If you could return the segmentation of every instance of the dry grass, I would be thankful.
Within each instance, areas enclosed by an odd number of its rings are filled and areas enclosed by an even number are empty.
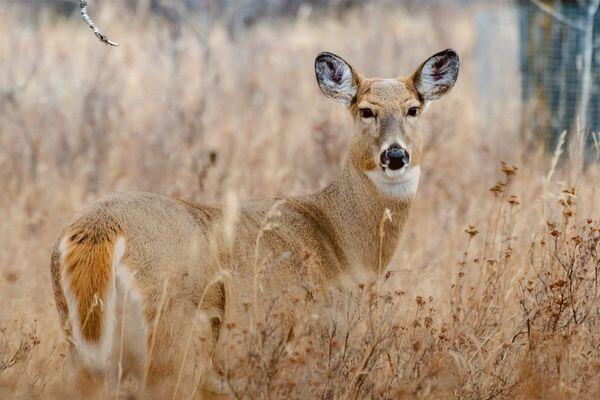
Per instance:
[[[344,55],[369,76],[408,73],[418,62],[439,49],[452,46],[462,55],[461,77],[452,94],[428,111],[427,146],[420,189],[397,253],[380,284],[360,283],[354,294],[332,293],[329,308],[314,300],[288,295],[275,299],[268,319],[256,322],[257,336],[228,326],[229,340],[245,342],[247,351],[232,353],[221,369],[226,384],[237,398],[515,398],[576,399],[600,397],[600,312],[597,298],[600,267],[600,169],[595,161],[583,170],[576,155],[564,150],[560,161],[523,143],[520,133],[512,128],[519,98],[498,99],[505,116],[491,127],[483,126],[475,97],[474,25],[465,10],[412,13],[375,7],[343,17],[285,21],[259,26],[233,41],[219,24],[204,32],[185,25],[181,37],[174,42],[170,30],[158,21],[143,22],[109,5],[96,11],[96,22],[122,45],[118,50],[103,48],[82,24],[44,19],[33,24],[20,10],[0,5],[0,242],[0,398],[40,398],[73,396],[63,338],[54,306],[49,273],[50,247],[61,227],[89,201],[116,190],[143,190],[177,195],[200,202],[222,201],[232,190],[241,198],[303,193],[324,186],[340,162],[351,124],[343,109],[320,96],[312,71],[313,56],[325,48]],[[294,305],[297,329],[289,335],[287,306]],[[507,73],[506,81],[518,81],[518,77]]]

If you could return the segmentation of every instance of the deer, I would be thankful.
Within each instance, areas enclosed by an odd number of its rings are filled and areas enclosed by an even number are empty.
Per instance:
[[[364,273],[380,275],[393,257],[417,191],[424,145],[422,120],[429,103],[442,97],[452,89],[458,77],[459,57],[455,51],[448,49],[432,55],[407,77],[385,79],[364,77],[352,65],[333,53],[323,52],[316,57],[314,67],[318,85],[324,95],[344,105],[353,119],[353,134],[338,172],[330,184],[312,194],[282,198],[241,201],[237,207],[200,205],[177,198],[142,192],[115,193],[93,202],[62,230],[53,248],[51,259],[51,274],[58,314],[78,369],[85,382],[114,382],[129,373],[136,376],[148,397],[188,397],[209,392],[198,389],[211,373],[211,361],[225,324],[233,322],[240,326],[252,326],[248,303],[255,308],[265,294],[282,293],[287,288],[310,281],[318,293],[338,283],[345,276]],[[256,254],[263,264],[276,263],[267,274],[256,274]],[[303,252],[310,249],[312,260],[309,268],[305,263]],[[390,216],[380,236],[380,220],[386,213]],[[262,228],[272,217],[279,222],[267,230]],[[194,328],[193,341],[185,340]]]

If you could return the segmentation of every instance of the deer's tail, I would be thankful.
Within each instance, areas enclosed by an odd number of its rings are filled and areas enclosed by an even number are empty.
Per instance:
[[[108,362],[113,343],[115,325],[116,283],[115,271],[125,251],[125,240],[118,227],[105,221],[101,225],[82,221],[77,221],[66,229],[55,248],[52,258],[52,272],[57,306],[65,331],[75,346],[80,359],[92,371],[102,370]]]

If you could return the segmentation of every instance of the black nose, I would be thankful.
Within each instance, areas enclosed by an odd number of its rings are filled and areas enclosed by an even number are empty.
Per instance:
[[[405,166],[405,165],[409,163],[409,155],[406,150],[401,147],[397,144],[392,144],[386,151],[382,152],[380,157],[381,163],[383,168],[387,168],[391,170],[398,170]]]

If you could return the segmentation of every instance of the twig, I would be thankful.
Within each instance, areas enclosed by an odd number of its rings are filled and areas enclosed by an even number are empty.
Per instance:
[[[95,24],[90,17],[88,13],[87,7],[88,7],[87,1],[83,0],[80,0],[80,9],[83,20],[86,22],[90,29],[92,29],[97,38],[102,42],[108,45],[113,46],[118,46],[118,44],[110,40],[103,34],[99,30]]]
[[[592,136],[594,143],[594,145],[596,149],[598,158],[600,159],[600,132],[594,132],[593,131]]]
[[[584,30],[584,28],[581,24],[576,21],[570,19],[550,6],[545,4],[538,0],[529,0],[534,4],[543,11],[547,13],[553,17],[557,20],[575,29]]]

